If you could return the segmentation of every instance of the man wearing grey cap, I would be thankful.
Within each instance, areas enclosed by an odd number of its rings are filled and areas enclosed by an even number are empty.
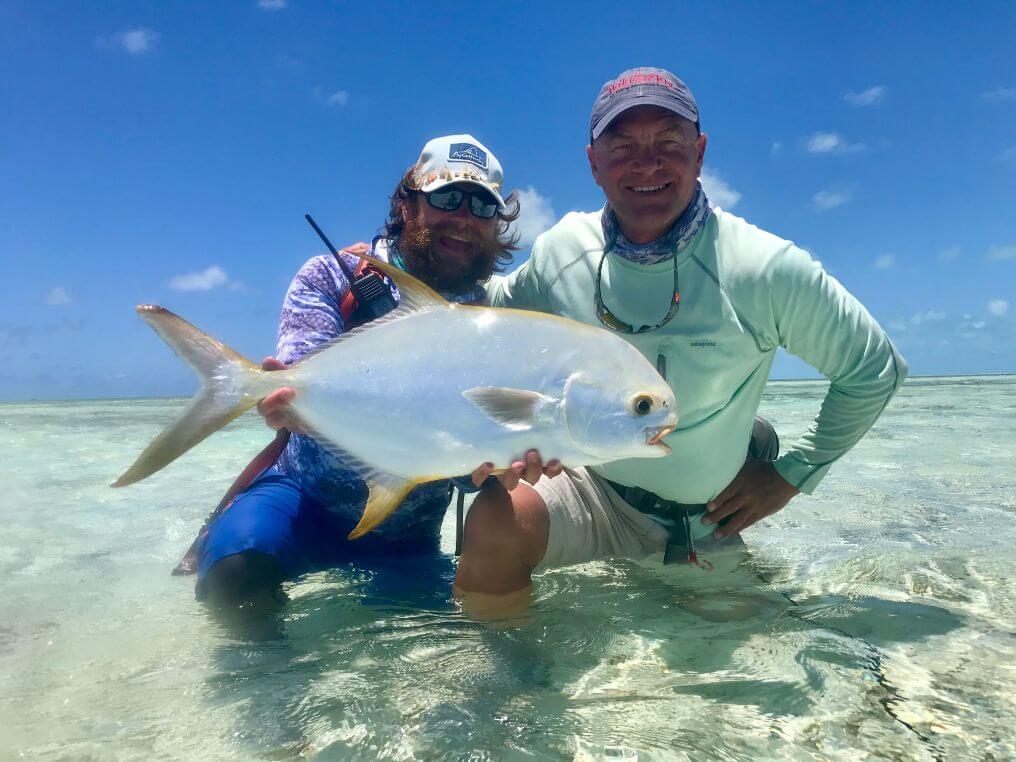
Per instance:
[[[696,101],[683,81],[663,69],[638,67],[604,84],[593,106],[587,155],[592,175],[607,199],[602,211],[569,214],[536,240],[530,260],[512,275],[491,281],[491,304],[551,312],[620,333],[654,363],[673,388],[682,420],[665,440],[673,452],[664,458],[619,461],[541,478],[539,457],[531,452],[525,481],[509,493],[492,485],[477,498],[467,520],[456,586],[462,592],[502,594],[527,589],[533,571],[609,557],[642,558],[662,552],[664,562],[684,562],[707,568],[722,546],[740,545],[739,531],[783,508],[798,492],[812,493],[830,467],[854,445],[873,424],[906,377],[906,364],[866,309],[802,249],[711,205],[698,179],[707,146]],[[779,456],[775,433],[756,414],[778,346],[810,362],[832,381],[819,415],[802,439]]]
[[[287,410],[295,392],[285,387],[267,396],[258,407],[270,427],[280,432],[276,439],[241,475],[178,568],[178,573],[197,572],[196,597],[228,610],[241,603],[255,611],[275,607],[281,600],[280,582],[304,572],[346,562],[404,563],[408,579],[420,577],[429,558],[437,564],[437,573],[450,571],[450,561],[437,556],[440,526],[452,492],[449,479],[428,483],[410,493],[398,511],[368,537],[352,543],[345,538],[361,516],[367,496],[367,485],[335,455],[296,427]],[[508,227],[519,214],[516,193],[503,198],[503,171],[494,154],[471,135],[454,135],[431,139],[394,188],[384,232],[362,248],[418,277],[453,302],[482,302],[485,298],[483,282],[510,260],[515,240]],[[362,261],[348,250],[342,253],[346,269],[330,253],[313,257],[297,273],[284,300],[279,329],[277,358],[267,358],[265,369],[280,369],[395,306],[396,289],[389,282],[371,292],[380,299],[373,304],[357,304],[346,273],[362,274]],[[521,462],[509,469],[508,484],[517,483]],[[473,481],[464,476],[459,487],[468,489]],[[475,480],[480,483],[490,470],[482,468]],[[391,427],[391,421],[376,421],[377,427]]]

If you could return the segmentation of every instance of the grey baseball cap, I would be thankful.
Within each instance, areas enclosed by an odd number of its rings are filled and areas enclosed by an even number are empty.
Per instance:
[[[590,121],[590,140],[595,140],[619,114],[633,107],[643,105],[655,105],[671,111],[677,115],[691,121],[699,128],[699,111],[693,95],[686,85],[672,73],[662,68],[650,67],[639,67],[624,71],[617,77],[604,83],[594,103]]]

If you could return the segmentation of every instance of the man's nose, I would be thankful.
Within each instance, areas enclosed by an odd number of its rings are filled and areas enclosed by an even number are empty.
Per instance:
[[[458,208],[449,212],[449,216],[461,224],[467,226],[471,224],[473,216],[469,209],[469,201],[464,199]]]
[[[656,169],[662,165],[662,155],[653,144],[649,144],[638,147],[632,161],[633,168],[652,171]]]

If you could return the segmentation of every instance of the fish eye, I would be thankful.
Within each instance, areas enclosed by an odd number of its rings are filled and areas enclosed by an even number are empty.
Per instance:
[[[653,401],[651,396],[644,394],[640,394],[635,397],[632,402],[632,410],[635,415],[640,416],[644,416],[648,414],[652,411]]]

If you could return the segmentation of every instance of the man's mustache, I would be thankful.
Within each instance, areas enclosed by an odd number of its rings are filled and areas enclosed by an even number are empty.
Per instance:
[[[462,239],[477,247],[484,248],[487,243],[479,236],[470,230],[461,228],[446,224],[439,224],[431,227],[430,232],[431,240],[433,241],[442,236],[453,236],[457,238]]]

